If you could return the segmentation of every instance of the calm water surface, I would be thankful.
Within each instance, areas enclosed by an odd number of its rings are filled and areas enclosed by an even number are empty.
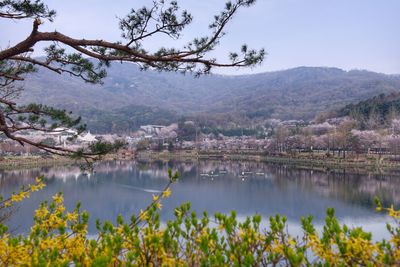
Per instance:
[[[27,232],[32,224],[33,211],[42,202],[58,192],[63,192],[67,208],[72,209],[79,200],[82,204],[82,208],[87,210],[91,215],[89,233],[95,233],[94,224],[96,218],[113,221],[120,213],[126,218],[144,208],[152,200],[152,194],[162,189],[168,181],[167,174],[168,167],[181,172],[181,179],[172,186],[173,195],[164,202],[161,217],[164,221],[173,218],[173,209],[185,202],[191,202],[193,208],[200,213],[206,210],[210,213],[219,212],[227,213],[236,209],[239,219],[256,213],[261,214],[266,222],[268,217],[277,213],[288,216],[289,230],[297,235],[301,232],[299,223],[301,216],[312,215],[316,225],[320,227],[324,221],[326,208],[334,207],[339,220],[351,226],[363,226],[367,231],[372,231],[377,239],[387,236],[385,222],[390,220],[383,215],[374,212],[373,196],[379,196],[385,204],[400,205],[400,177],[380,175],[350,174],[344,171],[340,173],[331,173],[308,170],[302,170],[285,166],[251,162],[232,162],[202,161],[198,163],[161,163],[115,162],[101,163],[96,168],[96,173],[89,176],[81,174],[78,167],[59,167],[12,171],[0,171],[0,195],[7,196],[24,184],[32,183],[36,176],[45,175],[47,187],[43,191],[34,193],[19,209],[8,224],[16,232]]]

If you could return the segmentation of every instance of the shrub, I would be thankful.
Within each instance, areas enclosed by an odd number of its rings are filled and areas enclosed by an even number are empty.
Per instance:
[[[261,216],[257,215],[247,218],[241,222],[237,220],[235,212],[228,215],[218,213],[211,217],[206,213],[198,217],[188,203],[174,209],[175,219],[162,224],[158,210],[162,208],[161,201],[171,195],[170,184],[179,176],[169,171],[170,181],[161,194],[154,196],[150,205],[127,222],[120,216],[116,219],[116,223],[96,221],[97,235],[93,238],[87,231],[89,215],[84,211],[80,211],[79,204],[71,213],[65,209],[62,194],[55,195],[50,203],[43,203],[35,212],[33,225],[29,234],[14,236],[10,235],[4,225],[0,233],[0,265],[5,266],[143,266],[303,266],[395,266],[400,264],[400,229],[397,222],[400,217],[400,212],[391,207],[384,209],[377,199],[377,210],[386,212],[397,221],[396,227],[388,225],[390,239],[377,242],[372,241],[372,235],[359,228],[350,228],[339,223],[335,216],[333,209],[328,209],[325,223],[322,233],[317,233],[310,217],[301,219],[303,233],[302,237],[293,237],[287,231],[287,219],[283,216],[277,215],[269,218],[269,227],[264,230],[261,226]],[[12,203],[27,198],[25,193],[19,193],[2,203]],[[33,190],[44,186],[39,179],[36,185],[29,187]]]

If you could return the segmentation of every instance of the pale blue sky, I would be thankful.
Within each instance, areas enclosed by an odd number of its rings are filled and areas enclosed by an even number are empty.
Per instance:
[[[258,0],[254,6],[240,11],[227,29],[228,34],[223,40],[217,50],[211,54],[221,60],[225,59],[229,51],[238,50],[242,43],[247,43],[250,47],[267,49],[268,55],[263,65],[252,69],[231,69],[218,71],[219,73],[234,74],[250,73],[285,69],[300,66],[324,66],[337,67],[345,69],[363,69],[392,74],[400,74],[400,0]],[[106,0],[65,1],[55,0],[46,0],[49,7],[56,9],[58,14],[54,23],[46,23],[40,30],[57,30],[77,38],[101,38],[119,41],[118,21],[116,17],[123,17],[131,7],[139,7],[152,1],[148,0],[133,1],[123,0],[110,1]],[[180,0],[179,4],[191,12],[194,16],[193,24],[184,31],[183,40],[189,40],[196,36],[202,36],[207,33],[207,26],[213,17],[223,6],[225,1],[215,0]],[[0,46],[3,48],[24,38],[30,32],[30,23],[0,21]],[[161,45],[174,45],[172,41],[154,39],[146,44],[151,50]],[[183,42],[175,42],[175,46],[180,46]]]

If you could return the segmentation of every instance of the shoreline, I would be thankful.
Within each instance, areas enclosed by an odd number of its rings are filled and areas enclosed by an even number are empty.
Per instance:
[[[121,157],[116,154],[109,155],[100,161],[119,160],[135,160],[144,162],[161,161],[196,161],[209,160],[232,161],[247,161],[268,163],[286,165],[303,169],[310,169],[324,171],[347,170],[362,173],[362,172],[379,174],[384,173],[388,173],[400,175],[400,162],[389,162],[383,161],[379,162],[376,158],[364,158],[356,160],[350,157],[345,159],[339,158],[322,158],[317,156],[313,157],[301,155],[294,156],[290,155],[268,155],[258,152],[222,153],[219,151],[198,152],[194,150],[183,150],[174,152],[164,151],[160,152],[152,151],[139,151],[134,158]],[[4,170],[27,169],[41,167],[48,167],[64,165],[76,165],[80,162],[66,157],[18,156],[16,157],[6,157],[0,158],[0,170]]]
[[[226,153],[222,153],[218,151],[209,151],[205,152],[189,151],[164,152],[146,151],[141,151],[136,156],[136,160],[141,161],[167,161],[171,160],[184,161],[213,160],[230,161],[252,161],[286,165],[293,166],[297,168],[311,169],[324,171],[341,170],[350,170],[358,172],[377,173],[377,174],[387,172],[400,174],[400,162],[390,162],[379,160],[378,157],[370,157],[358,158],[357,159],[349,157],[345,159],[339,158],[324,158],[316,156],[314,157],[298,155],[297,156],[287,155],[268,155],[258,152]]]

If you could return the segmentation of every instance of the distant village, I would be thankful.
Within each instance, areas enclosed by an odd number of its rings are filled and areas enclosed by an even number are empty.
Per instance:
[[[166,150],[194,149],[203,150],[241,150],[248,149],[261,150],[266,148],[270,141],[267,139],[261,139],[251,136],[234,136],[229,137],[221,135],[198,133],[193,140],[186,140],[178,136],[178,124],[175,123],[168,126],[158,125],[144,125],[138,130],[129,135],[105,134],[94,134],[88,131],[78,135],[76,131],[72,129],[64,129],[58,128],[51,132],[26,131],[22,136],[36,142],[41,142],[49,145],[58,146],[71,149],[80,149],[98,141],[114,142],[118,140],[123,141],[127,144],[125,149],[132,150],[153,150],[157,151]],[[4,156],[9,155],[26,155],[47,154],[34,146],[27,145],[22,145],[12,140],[0,137],[0,155]],[[194,123],[190,121],[186,121],[186,126]]]
[[[220,133],[204,133],[191,121],[184,121],[183,126],[176,123],[167,126],[161,125],[143,125],[136,131],[130,134],[123,135],[111,134],[94,134],[89,131],[79,134],[75,130],[59,128],[51,132],[26,131],[23,136],[33,141],[71,149],[77,149],[86,147],[98,141],[113,142],[119,140],[127,144],[125,150],[134,152],[146,150],[155,151],[192,150],[203,151],[253,151],[271,153],[284,153],[298,151],[308,152],[317,151],[340,155],[350,152],[354,154],[373,153],[400,154],[400,119],[394,119],[389,127],[382,129],[367,129],[361,130],[356,127],[357,122],[348,117],[330,119],[321,123],[307,123],[303,121],[293,120],[284,121],[273,119],[268,120],[263,127],[258,127],[258,135],[248,135],[242,134],[234,136],[226,136]],[[24,145],[0,136],[0,156],[31,155],[46,154],[35,147]],[[182,133],[182,126],[192,130]]]
[[[191,149],[207,150],[222,149],[230,150],[251,149],[261,150],[268,144],[268,140],[264,139],[259,139],[249,136],[225,137],[221,135],[217,136],[210,134],[199,133],[194,140],[187,140],[181,139],[178,135],[178,124],[175,123],[168,126],[158,125],[144,125],[138,130],[129,135],[105,134],[94,134],[89,131],[79,134],[73,129],[55,129],[51,132],[26,131],[22,136],[36,142],[41,142],[49,145],[72,149],[80,149],[98,141],[114,142],[118,140],[123,141],[127,144],[125,149],[134,150],[168,150]],[[28,155],[47,154],[35,147],[26,144],[24,146],[10,139],[0,136],[0,155],[4,156],[11,155]],[[187,125],[193,122],[186,122]]]

